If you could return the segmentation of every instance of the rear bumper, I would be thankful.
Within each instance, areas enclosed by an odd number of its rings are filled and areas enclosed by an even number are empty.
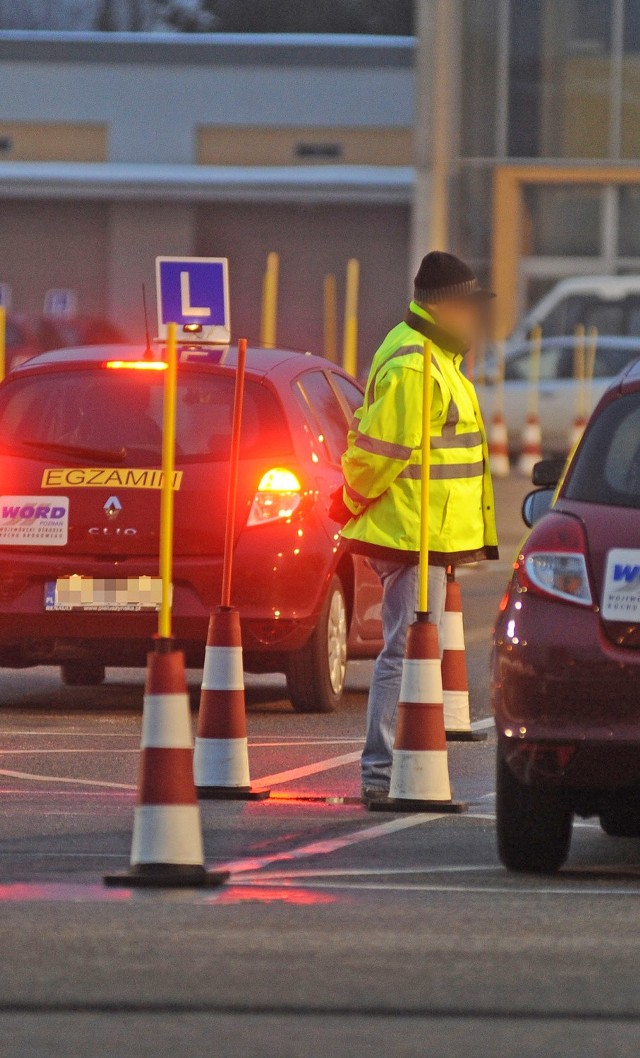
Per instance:
[[[559,784],[578,789],[617,789],[640,784],[640,651],[618,649],[604,634],[597,613],[514,591],[497,623],[493,649],[491,694],[500,744],[514,772],[522,781]]]

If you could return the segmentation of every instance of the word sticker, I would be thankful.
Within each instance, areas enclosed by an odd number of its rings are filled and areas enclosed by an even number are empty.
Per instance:
[[[44,470],[41,484],[42,488],[77,487],[87,487],[149,489],[162,489],[163,471],[153,468],[140,469],[126,468],[79,468],[70,469],[54,468]],[[178,491],[181,486],[183,471],[175,471],[173,477],[173,490]]]
[[[630,622],[640,619],[640,549],[612,549],[608,554],[604,583],[601,613],[604,620]]]
[[[69,498],[60,496],[0,496],[0,546],[64,546],[68,543]]]

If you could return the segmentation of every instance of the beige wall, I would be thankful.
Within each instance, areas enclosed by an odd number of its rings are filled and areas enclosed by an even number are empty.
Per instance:
[[[0,280],[11,283],[13,290],[13,305],[16,312],[41,313],[45,291],[53,287],[71,287],[78,290],[80,309],[83,313],[101,313],[105,310],[107,281],[107,255],[108,207],[103,204],[83,201],[65,202],[44,202],[5,200],[0,203]]]
[[[57,161],[80,162],[102,162],[107,160],[108,144],[107,125],[92,123],[77,124],[57,122],[0,122],[0,161]]]
[[[200,126],[196,134],[196,160],[199,165],[238,165],[259,166],[326,164],[391,165],[412,165],[413,133],[411,128],[264,127],[245,127],[239,128]]]

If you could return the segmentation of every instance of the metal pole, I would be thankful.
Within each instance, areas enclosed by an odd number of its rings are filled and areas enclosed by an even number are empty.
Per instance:
[[[419,590],[418,611],[422,614],[428,613],[428,586],[430,510],[429,505],[430,481],[430,447],[431,425],[431,382],[432,352],[431,341],[426,340],[424,344],[423,395],[423,426],[421,452],[422,456],[420,539],[419,576]]]
[[[592,389],[597,351],[598,335],[598,328],[595,326],[590,326],[588,333],[588,342],[586,352],[585,379],[585,409],[586,415],[590,415],[592,408]]]
[[[2,381],[6,374],[6,309],[4,306],[0,306],[0,381]]]
[[[530,375],[529,381],[530,385],[529,398],[529,415],[537,417],[539,412],[539,390],[542,336],[542,328],[537,324],[531,331],[531,342]]]
[[[167,368],[165,374],[163,414],[162,465],[162,479],[160,529],[160,575],[162,583],[162,600],[159,615],[158,634],[161,639],[170,639],[172,632],[172,568],[173,546],[175,442],[177,374],[177,329],[175,323],[168,323],[167,328],[167,339],[166,352]]]
[[[232,430],[228,485],[224,551],[221,602],[222,607],[229,607],[231,603],[232,564],[234,547],[239,458],[241,430],[247,343],[246,339],[240,339],[238,343],[238,360],[235,385]]]
[[[277,340],[277,313],[279,270],[279,254],[272,252],[267,255],[266,271],[264,275],[261,332],[261,345],[266,348],[274,348]]]
[[[575,329],[574,362],[574,380],[576,384],[576,412],[578,420],[583,420],[585,415],[585,328],[583,324],[578,324]]]
[[[332,362],[337,362],[337,288],[335,275],[329,274],[324,277],[323,290],[323,320],[324,354],[326,358]]]
[[[357,372],[358,315],[359,271],[359,260],[352,258],[347,262],[345,310],[343,350],[343,369],[354,376]]]

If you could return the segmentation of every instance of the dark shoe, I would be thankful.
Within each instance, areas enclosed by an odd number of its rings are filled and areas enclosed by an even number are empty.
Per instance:
[[[363,786],[361,792],[361,799],[363,804],[368,805],[374,802],[383,802],[388,800],[389,794],[388,789],[380,787]]]

